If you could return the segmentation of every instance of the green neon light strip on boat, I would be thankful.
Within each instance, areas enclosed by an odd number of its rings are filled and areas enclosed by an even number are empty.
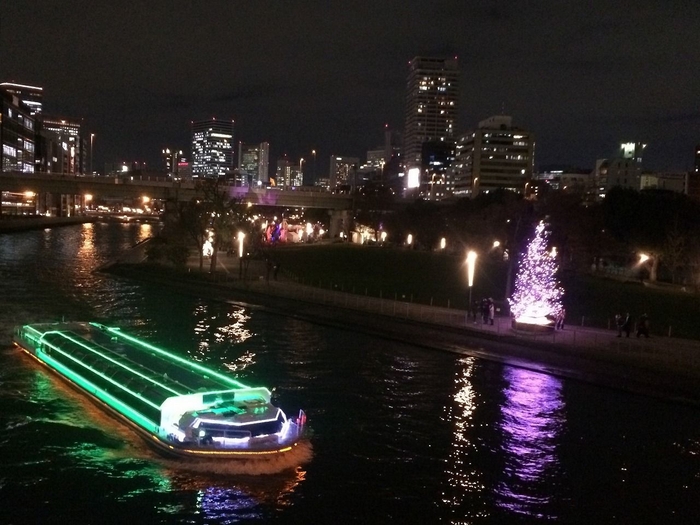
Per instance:
[[[98,355],[102,358],[112,363],[125,369],[131,373],[145,379],[151,383],[160,387],[175,395],[181,395],[186,392],[180,392],[173,389],[134,369],[133,369],[103,353],[80,340],[76,339],[61,331],[46,332],[43,336],[50,334],[57,334],[66,339]]]
[[[156,352],[170,359],[188,367],[200,373],[207,374],[216,378],[237,388],[251,388],[225,375],[201,365],[190,361],[154,346],[122,332],[117,328],[109,327],[91,322],[91,325],[99,328],[103,328],[115,336],[120,337],[132,343],[137,344],[148,350]]]
[[[108,377],[102,373],[90,367],[76,358],[68,354],[59,347],[43,339],[46,335],[55,334],[61,334],[61,332],[50,331],[43,334],[40,344],[47,346],[83,367],[133,396],[157,410],[160,411],[160,406],[145,398],[139,394],[131,390],[127,387]],[[77,377],[83,377],[75,373],[73,374]],[[41,355],[45,355],[43,351]],[[64,366],[67,371],[69,369]]]
[[[154,433],[158,433],[159,425],[154,422],[142,414],[115,398],[92,383],[43,352],[40,352],[40,356],[37,354],[40,359],[75,383],[107,404],[129,419],[145,429]]]

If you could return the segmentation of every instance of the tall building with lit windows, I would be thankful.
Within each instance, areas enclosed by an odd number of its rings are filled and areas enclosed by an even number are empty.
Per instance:
[[[35,139],[36,131],[34,118],[29,107],[20,100],[18,96],[0,89],[0,169],[4,172],[12,171],[30,173],[35,171]]]
[[[269,183],[269,143],[265,142],[254,144],[248,144],[239,142],[238,157],[238,172],[240,179],[237,185],[244,186],[256,186]]]
[[[191,122],[192,138],[192,162],[191,169],[193,178],[220,177],[228,177],[233,173],[234,165],[234,151],[233,147],[234,125],[234,120],[221,120],[213,118],[206,120]]]
[[[359,167],[359,158],[355,157],[345,157],[332,155],[330,158],[330,166],[329,173],[330,183],[329,183],[331,191],[349,189],[358,182],[355,179],[357,171]]]
[[[16,95],[28,108],[31,116],[41,114],[43,102],[43,88],[36,86],[21,84],[13,82],[2,82],[0,85],[0,89],[12,95]]]
[[[43,115],[40,119],[41,132],[49,136],[58,143],[58,147],[54,154],[56,158],[52,171],[67,174],[85,174],[89,169],[89,136],[86,132],[84,123],[82,119]]]
[[[504,189],[525,194],[526,186],[533,178],[535,141],[533,134],[512,125],[512,116],[498,115],[479,122],[478,128],[460,136],[457,141],[456,150],[456,157],[452,170],[454,181],[454,196],[474,196],[497,189]]]
[[[426,142],[454,142],[457,124],[459,89],[459,72],[457,58],[435,58],[418,56],[409,62],[409,70],[405,114],[405,124],[403,140],[403,161],[407,167],[420,167],[422,163],[422,144]]]

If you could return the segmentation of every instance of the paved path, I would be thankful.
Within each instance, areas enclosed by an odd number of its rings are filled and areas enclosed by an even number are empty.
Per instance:
[[[574,354],[585,352],[588,357],[616,363],[625,363],[635,366],[642,364],[647,368],[668,370],[700,378],[700,341],[663,337],[638,338],[634,335],[618,338],[616,331],[583,326],[569,325],[562,330],[550,331],[543,334],[513,330],[510,316],[497,316],[493,325],[469,318],[466,311],[419,304],[399,300],[385,299],[302,285],[289,278],[281,272],[276,279],[267,270],[265,261],[251,260],[243,279],[239,279],[239,261],[238,257],[221,254],[218,258],[218,267],[226,277],[225,283],[229,286],[253,292],[326,305],[417,322],[428,325],[449,327],[470,335],[476,335],[493,340],[514,341],[533,346],[554,348]],[[187,262],[193,272],[199,270],[199,257],[193,257]]]
[[[513,330],[510,317],[497,316],[493,326],[468,318],[465,311],[368,296],[302,285],[280,272],[276,279],[263,260],[251,260],[241,280],[239,258],[222,253],[217,258],[217,279],[204,286],[200,280],[173,279],[172,275],[137,269],[144,256],[142,245],[121,257],[121,261],[128,264],[127,269],[116,272],[128,277],[162,281],[181,288],[185,292],[225,300],[254,304],[261,304],[281,314],[417,345],[475,357],[481,357],[555,374],[645,393],[653,393],[667,398],[700,403],[700,341],[664,337],[642,338],[617,338],[616,331],[577,326],[567,326],[562,330],[538,334]],[[199,257],[193,256],[187,262],[189,273],[199,273]],[[210,259],[205,259],[204,270],[208,274]]]

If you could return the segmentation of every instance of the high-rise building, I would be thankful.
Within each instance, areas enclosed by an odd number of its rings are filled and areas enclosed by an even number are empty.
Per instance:
[[[434,142],[432,141],[422,143],[422,162],[423,178],[420,188],[420,193],[421,197],[427,200],[442,200],[451,197],[454,191],[454,179],[452,175],[451,168],[455,161],[456,149],[455,144],[451,141]]]
[[[52,135],[58,143],[58,157],[54,171],[69,174],[83,174],[87,172],[89,163],[88,145],[89,141],[82,119],[69,118],[54,116],[43,115],[40,119],[42,132]]]
[[[456,159],[452,172],[454,179],[454,196],[473,196],[500,188],[521,193],[525,193],[525,185],[532,179],[534,166],[534,156],[535,140],[533,134],[512,125],[512,117],[498,114],[480,122],[477,129],[470,131],[458,138],[456,148]]]
[[[415,57],[409,64],[409,69],[405,115],[405,126],[403,140],[403,161],[407,167],[421,167],[422,143],[427,142],[453,141],[456,133],[459,88],[459,70],[456,58],[443,58]]]
[[[330,160],[329,183],[332,191],[344,186],[351,186],[356,182],[354,178],[357,170],[359,167],[359,158],[353,157],[331,156]]]
[[[168,176],[173,176],[177,175],[178,169],[178,165],[180,158],[182,158],[183,151],[175,149],[168,148],[164,148],[161,155],[162,161],[162,168]]]
[[[265,142],[257,144],[246,144],[239,141],[238,158],[238,171],[241,178],[239,185],[244,186],[252,185],[256,186],[269,183],[269,143]]]
[[[20,101],[27,105],[32,116],[42,113],[43,93],[43,88],[36,86],[25,85],[12,82],[2,82],[0,85],[0,89],[18,97]]]
[[[192,133],[192,178],[217,177],[228,177],[233,173],[234,165],[234,152],[233,148],[234,120],[219,120],[214,118],[209,120],[195,121],[191,123]]]
[[[1,145],[0,156],[0,168],[3,172],[14,171],[29,173],[35,171],[35,120],[31,113],[30,107],[23,103],[18,96],[0,89],[0,141]]]

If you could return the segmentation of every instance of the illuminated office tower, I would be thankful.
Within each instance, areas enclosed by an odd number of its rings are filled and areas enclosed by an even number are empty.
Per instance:
[[[21,101],[18,96],[0,89],[0,169],[4,172],[13,171],[30,173],[35,171],[35,120],[30,113],[31,109]]]
[[[48,132],[57,140],[59,154],[57,163],[53,171],[68,174],[83,174],[87,172],[88,166],[89,137],[85,130],[83,120],[43,115],[40,119],[42,132]]]
[[[429,142],[454,141],[457,116],[457,108],[459,93],[459,70],[456,58],[440,58],[416,57],[409,62],[403,145],[403,161],[407,167],[421,167],[422,143]]]
[[[161,159],[162,157],[162,168],[168,176],[176,176],[178,172],[178,168],[179,162],[182,157],[183,151],[169,148],[162,149]]]
[[[192,178],[227,177],[233,173],[234,164],[233,159],[234,153],[233,146],[234,120],[226,120],[208,119],[210,120],[195,121],[191,123],[192,131]]]
[[[456,157],[452,172],[454,180],[453,194],[457,196],[469,196],[474,197],[480,193],[485,193],[497,189],[504,189],[520,193],[524,193],[533,176],[535,139],[532,133],[516,127],[512,125],[512,116],[498,115],[481,121],[476,129],[468,132],[459,137],[456,147]]]
[[[0,85],[0,89],[18,97],[20,101],[27,105],[32,116],[42,113],[43,92],[43,88],[37,86],[33,86],[10,82],[2,82]]]
[[[257,144],[246,144],[239,141],[238,158],[238,172],[241,179],[236,185],[245,186],[251,185],[256,186],[269,183],[269,143],[265,142]]]
[[[330,161],[330,168],[329,172],[330,184],[330,190],[336,190],[345,187],[352,189],[352,187],[356,182],[355,178],[357,170],[359,167],[359,158],[351,157],[331,156]]]

